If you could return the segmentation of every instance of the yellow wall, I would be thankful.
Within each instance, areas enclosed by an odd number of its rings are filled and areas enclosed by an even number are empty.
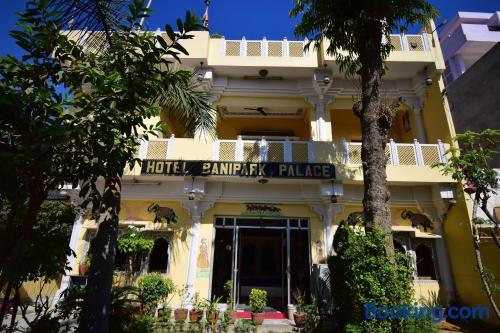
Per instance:
[[[352,109],[348,109],[334,109],[330,110],[331,118],[332,136],[334,141],[339,141],[343,139],[350,141],[361,141],[361,130],[359,118],[354,115]]]
[[[245,117],[237,118],[222,118],[218,138],[220,139],[236,139],[238,135],[240,135],[242,131],[263,131],[267,130],[272,131],[293,131],[295,136],[299,137],[300,140],[309,140],[310,136],[310,124],[303,119],[299,118],[265,118],[261,117],[257,118]]]
[[[486,306],[491,307],[485,294],[482,290],[482,283],[479,275],[476,269],[476,262],[469,215],[469,212],[462,192],[456,206],[450,208],[445,220],[444,225],[445,239],[451,264],[451,268],[457,293],[457,300],[461,305],[474,306]],[[500,271],[500,266],[498,263],[498,248],[493,243],[486,243],[481,245],[484,266],[496,273],[496,283],[499,283]],[[492,321],[500,325],[500,320],[491,312]],[[500,302],[500,294],[495,296],[497,303]]]
[[[53,297],[59,289],[61,278],[57,278],[59,279],[51,280],[45,283],[42,278],[36,281],[32,281],[23,283],[20,289],[20,298],[22,303],[28,302],[32,302],[36,300],[37,295],[40,295],[42,297]]]
[[[428,143],[435,143],[439,139],[444,142],[451,143],[451,138],[455,136],[455,132],[447,101],[442,95],[443,85],[442,79],[435,77],[432,85],[428,87],[428,91],[424,102],[423,113],[423,119]]]
[[[359,118],[354,115],[351,107],[343,109],[332,109],[330,110],[332,122],[331,120],[332,136],[334,141],[339,141],[343,139],[350,141],[361,141],[361,127]],[[418,138],[414,115],[413,111],[408,110],[398,112],[393,121],[393,125],[389,133],[389,138],[393,138],[396,143],[413,143],[414,138]],[[402,119],[405,112],[409,112],[410,124],[410,130],[405,132]]]

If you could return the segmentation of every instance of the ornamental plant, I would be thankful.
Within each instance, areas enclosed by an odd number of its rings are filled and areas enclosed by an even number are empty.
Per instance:
[[[500,175],[488,165],[495,154],[499,152],[495,151],[500,143],[500,130],[494,129],[487,129],[479,133],[468,131],[462,134],[458,134],[453,140],[458,144],[452,147],[447,151],[448,157],[448,163],[439,163],[434,166],[440,167],[443,173],[450,176],[463,186],[464,192],[468,193],[473,203],[472,218],[472,237],[478,271],[483,285],[483,289],[497,318],[500,318],[500,309],[494,298],[494,294],[500,290],[500,286],[495,281],[495,276],[483,265],[480,243],[481,239],[478,224],[491,224],[490,234],[499,249],[500,247],[500,240],[497,235],[500,230],[499,222],[494,217],[488,206],[489,199],[496,194],[500,186]],[[481,210],[486,219],[479,217],[477,210]]]
[[[168,277],[164,277],[158,273],[152,273],[142,277],[138,282],[139,292],[139,298],[143,306],[148,314],[154,315],[159,302],[167,299],[169,295],[173,295],[176,289],[175,285],[172,280]]]
[[[129,226],[119,238],[117,242],[117,247],[120,252],[128,255],[128,271],[130,274],[133,270],[133,261],[134,257],[138,254],[146,254],[150,252],[154,245],[153,240],[146,238],[145,232],[140,228],[133,226]]]
[[[405,255],[400,253],[386,254],[387,234],[378,228],[369,233],[351,229],[346,221],[342,221],[335,234],[333,245],[336,255],[329,258],[330,279],[332,286],[333,301],[335,305],[334,316],[340,326],[351,331],[362,332],[403,332],[405,323],[401,320],[365,319],[364,310],[365,303],[372,302],[380,306],[400,306],[404,304],[412,304],[413,298],[412,267],[409,263],[409,258]]]
[[[249,304],[252,309],[252,312],[256,313],[260,313],[263,312],[267,304],[267,291],[255,288],[251,290],[249,297]]]

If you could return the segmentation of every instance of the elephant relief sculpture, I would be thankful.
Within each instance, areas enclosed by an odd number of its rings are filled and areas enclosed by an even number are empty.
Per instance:
[[[177,223],[177,216],[174,211],[174,210],[168,207],[164,207],[158,206],[160,205],[156,203],[152,203],[147,209],[148,212],[154,212],[155,214],[154,223],[161,223],[163,219],[166,220],[167,224],[173,223]]]
[[[422,214],[416,213],[414,213],[406,209],[402,211],[401,216],[403,219],[407,219],[411,220],[412,226],[413,227],[418,229],[418,225],[422,225],[424,229],[425,232],[427,232],[427,228],[433,229],[432,224],[432,223],[428,217]]]

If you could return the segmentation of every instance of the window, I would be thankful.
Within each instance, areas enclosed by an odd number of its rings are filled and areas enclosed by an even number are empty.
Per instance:
[[[435,280],[436,276],[432,251],[431,247],[425,244],[419,244],[415,249],[416,260],[417,276],[418,279]]]
[[[133,272],[131,273],[141,272],[142,264],[145,258],[145,254],[129,254],[123,253],[116,248],[115,262],[114,267],[116,271],[123,272]]]
[[[393,243],[394,243],[394,247],[395,251],[403,254],[406,254],[406,251],[402,244],[399,240],[394,240]]]
[[[168,269],[169,253],[169,242],[164,238],[162,237],[155,240],[154,245],[151,251],[149,258],[149,263],[148,272],[154,272],[167,273]]]

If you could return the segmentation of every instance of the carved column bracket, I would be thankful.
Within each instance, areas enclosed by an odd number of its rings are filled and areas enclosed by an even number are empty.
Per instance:
[[[311,209],[319,215],[323,221],[324,225],[324,233],[325,251],[328,255],[332,255],[333,230],[332,222],[334,218],[338,213],[343,212],[344,208],[344,204],[332,203],[326,203],[322,204],[310,204]]]

